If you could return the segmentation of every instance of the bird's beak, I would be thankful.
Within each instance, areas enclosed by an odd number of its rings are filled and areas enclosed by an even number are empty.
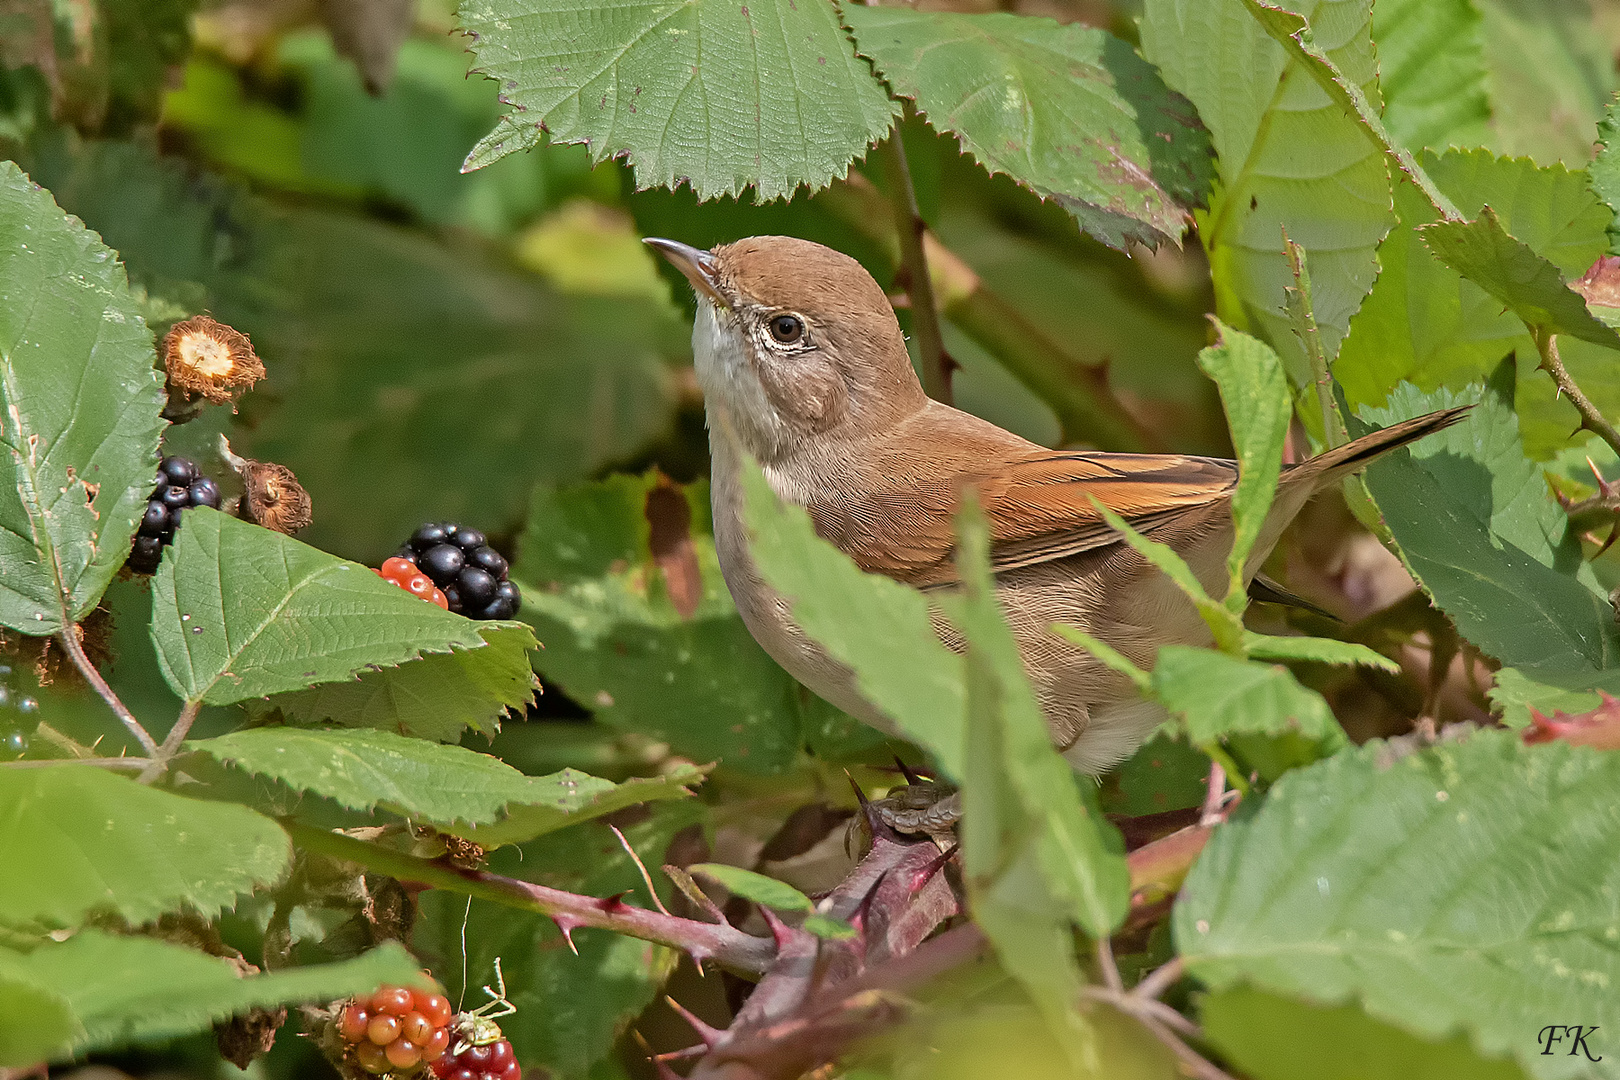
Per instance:
[[[715,256],[711,253],[680,242],[662,238],[646,238],[642,241],[657,250],[689,280],[700,295],[707,296],[721,307],[729,308],[730,304],[718,290],[719,272]]]

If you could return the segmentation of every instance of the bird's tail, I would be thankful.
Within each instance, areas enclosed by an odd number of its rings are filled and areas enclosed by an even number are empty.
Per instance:
[[[1388,452],[1442,430],[1462,420],[1474,406],[1469,404],[1434,412],[1390,425],[1320,454],[1294,467],[1288,473],[1297,475],[1298,480],[1312,479],[1314,488],[1322,488],[1353,472],[1357,471]]]

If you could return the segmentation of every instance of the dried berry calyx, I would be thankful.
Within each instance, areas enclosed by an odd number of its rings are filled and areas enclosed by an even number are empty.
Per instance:
[[[244,492],[238,503],[238,516],[247,521],[291,536],[312,522],[312,506],[310,498],[291,470],[279,464],[260,462],[238,456],[232,452],[225,437],[220,436],[221,454],[242,479]]]
[[[162,459],[159,466],[158,484],[150,497],[140,520],[127,564],[132,571],[144,574],[154,573],[160,564],[162,548],[172,543],[184,510],[193,506],[208,506],[217,510],[221,504],[219,488],[212,479],[202,475],[196,463],[184,457],[170,456]]]
[[[400,1077],[420,1075],[422,1065],[432,1066],[444,1056],[451,1045],[451,1007],[446,997],[436,991],[384,985],[372,994],[343,1004],[336,1015],[336,1030],[347,1047],[344,1056],[366,1074]]]
[[[485,534],[453,522],[435,522],[422,525],[393,557],[411,564],[444,593],[450,611],[480,620],[509,619],[515,616],[521,604],[521,595],[517,585],[508,580],[508,561],[488,544]]]
[[[162,343],[162,354],[170,384],[192,395],[200,396],[215,404],[230,404],[267,373],[246,335],[205,315],[200,315],[175,324],[165,336]]]

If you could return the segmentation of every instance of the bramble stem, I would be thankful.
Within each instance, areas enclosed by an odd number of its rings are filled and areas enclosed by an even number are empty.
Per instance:
[[[894,190],[891,199],[910,304],[912,327],[918,346],[923,387],[928,396],[945,404],[952,404],[952,394],[935,297],[923,240],[927,227],[920,214],[900,128],[897,123],[885,145],[886,166]]]
[[[1185,962],[1182,957],[1177,956],[1159,967],[1142,979],[1132,991],[1133,996],[1156,1000],[1171,986],[1181,978],[1185,970]]]
[[[1123,980],[1112,951],[1112,944],[1107,935],[1097,938],[1096,949],[1099,966],[1104,983],[1108,990],[1121,995],[1124,991]]]
[[[137,779],[143,783],[149,783],[163,772],[182,744],[200,711],[202,704],[200,700],[186,702],[173,726],[150,764]]]
[[[1336,448],[1348,441],[1348,432],[1333,392],[1333,377],[1322,344],[1318,325],[1314,315],[1309,272],[1304,250],[1289,238],[1285,227],[1283,233],[1284,249],[1295,284],[1285,289],[1287,312],[1310,364],[1314,386],[1322,416],[1324,440],[1328,448]]]
[[[1561,359],[1556,343],[1556,335],[1550,328],[1537,326],[1530,328],[1540,356],[1540,367],[1549,374],[1560,392],[1569,398],[1581,417],[1581,427],[1596,434],[1620,454],[1620,432],[1609,422],[1586,396],[1568,373]]]
[[[31,759],[0,763],[0,769],[16,769],[39,768],[66,765],[83,765],[110,768],[146,768],[153,759],[142,757],[87,757],[76,758]]]
[[[482,871],[460,870],[442,862],[424,859],[377,844],[294,822],[283,822],[284,827],[297,844],[313,852],[356,863],[399,880],[459,893],[552,917],[566,932],[585,927],[605,929],[688,952],[697,960],[710,959],[736,971],[758,974],[768,970],[778,949],[773,939],[752,936],[732,927],[690,920],[632,906],[619,899],[598,899]]]
[[[119,698],[89,659],[78,639],[78,624],[70,624],[58,635],[67,654],[86,681],[94,688],[124,725],[136,738],[149,756],[157,756],[159,748],[157,743]]]

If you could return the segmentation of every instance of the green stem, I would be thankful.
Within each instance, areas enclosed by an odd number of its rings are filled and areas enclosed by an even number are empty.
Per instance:
[[[1215,762],[1221,765],[1225,772],[1227,781],[1246,797],[1250,793],[1251,787],[1235,761],[1224,748],[1214,741],[1206,744],[1199,744],[1197,748],[1208,756]]]
[[[175,723],[162,744],[153,756],[153,760],[137,779],[142,783],[149,783],[163,773],[186,737],[200,711],[202,704],[201,700],[193,700],[185,703]]]
[[[1556,345],[1556,333],[1547,327],[1537,326],[1530,328],[1540,356],[1540,367],[1550,375],[1559,391],[1570,399],[1580,415],[1582,428],[1594,433],[1620,454],[1620,432],[1608,422],[1567,372]]]
[[[1348,431],[1333,390],[1333,378],[1314,315],[1309,272],[1304,250],[1289,238],[1285,227],[1282,232],[1285,252],[1296,285],[1285,290],[1287,312],[1300,339],[1311,368],[1314,386],[1322,416],[1324,440],[1328,448],[1336,448],[1349,441]]]
[[[78,638],[77,624],[66,625],[59,637],[67,654],[86,681],[104,700],[124,725],[137,739],[149,757],[157,756],[159,748],[157,743],[119,698],[86,655]]]

